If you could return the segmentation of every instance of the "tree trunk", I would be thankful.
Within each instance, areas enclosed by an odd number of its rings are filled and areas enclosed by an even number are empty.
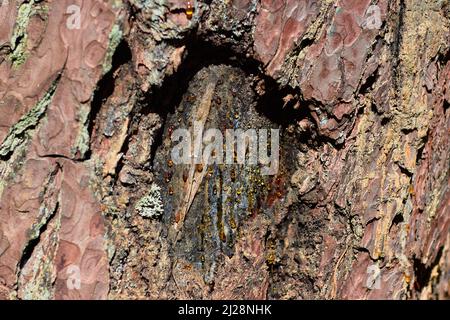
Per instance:
[[[0,299],[448,299],[450,280],[450,1],[431,0],[87,0],[0,0]],[[257,133],[260,153],[262,145],[268,146],[277,171],[265,173],[262,163],[251,163],[251,138],[244,163],[238,150],[222,148],[227,142],[214,139],[219,152],[206,150],[202,163],[179,163],[173,160],[174,136],[182,132],[199,137],[198,125],[225,137],[227,128]],[[233,162],[205,162],[222,156]],[[274,153],[279,132],[279,157]]]

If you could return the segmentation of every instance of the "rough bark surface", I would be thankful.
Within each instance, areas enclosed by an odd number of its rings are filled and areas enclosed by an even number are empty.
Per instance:
[[[186,0],[0,0],[0,299],[263,299],[449,299],[450,287],[450,1],[444,0],[191,0],[194,15],[188,16]],[[276,176],[263,176],[257,166],[191,165],[176,166],[170,161],[171,135],[178,127],[190,128],[199,119],[207,128],[280,129],[280,168]]]

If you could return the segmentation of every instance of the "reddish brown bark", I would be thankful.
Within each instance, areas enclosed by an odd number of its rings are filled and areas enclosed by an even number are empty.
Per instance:
[[[186,1],[178,0],[42,0],[1,1],[0,19],[0,297],[4,299],[196,299],[449,299],[450,197],[449,185],[450,151],[450,6],[448,1],[416,0],[322,0],[271,0],[195,1],[192,19],[186,15]],[[255,167],[177,166],[170,162],[171,134],[178,128],[191,128],[194,119],[203,118],[207,128],[227,129],[239,123],[242,129],[281,129],[280,170],[275,176],[262,176]],[[154,210],[155,196],[160,194],[163,211]]]

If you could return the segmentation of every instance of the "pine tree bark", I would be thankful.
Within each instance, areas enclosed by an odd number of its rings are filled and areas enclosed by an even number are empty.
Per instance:
[[[446,0],[203,0],[1,0],[0,15],[0,299],[449,299],[450,278],[450,2]],[[172,133],[181,127],[192,130],[193,120],[200,120],[209,128],[280,129],[280,167],[276,175],[262,175],[257,166],[177,165],[170,160]]]

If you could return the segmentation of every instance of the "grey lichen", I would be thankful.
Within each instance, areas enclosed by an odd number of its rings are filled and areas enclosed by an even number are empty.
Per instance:
[[[153,46],[152,50],[145,52],[147,60],[152,62],[155,67],[151,69],[147,80],[148,80],[149,84],[158,86],[162,85],[166,69],[170,62],[170,56],[167,52],[173,52],[174,48],[164,42],[160,43],[160,44]]]
[[[138,214],[144,217],[149,218],[156,218],[162,215],[164,211],[160,190],[161,192],[161,188],[156,184],[152,182],[149,193],[138,201],[135,207]]]
[[[198,18],[195,14],[194,17],[186,27],[180,26],[171,20],[166,18],[170,12],[169,6],[173,9],[173,5],[166,0],[130,0],[131,4],[143,11],[147,18],[145,22],[146,31],[151,32],[154,40],[159,42],[165,39],[183,39],[184,33],[194,28],[198,22]],[[195,4],[197,13],[197,7],[201,5],[196,0]]]
[[[22,289],[23,300],[50,300],[54,298],[55,290],[54,284],[56,276],[55,268],[53,264],[53,260],[58,249],[59,245],[59,239],[57,233],[60,229],[61,225],[60,215],[53,226],[55,232],[51,235],[50,235],[48,247],[40,246],[36,247],[36,258],[32,260],[33,264],[27,269],[25,274],[23,269],[19,281],[19,285]]]
[[[79,128],[79,132],[76,139],[75,144],[71,151],[73,156],[75,156],[78,152],[80,156],[83,159],[90,148],[90,136],[88,127],[89,123],[89,119],[91,108],[90,110],[90,105],[86,104],[82,104],[79,110],[77,119],[79,123],[80,127]]]

